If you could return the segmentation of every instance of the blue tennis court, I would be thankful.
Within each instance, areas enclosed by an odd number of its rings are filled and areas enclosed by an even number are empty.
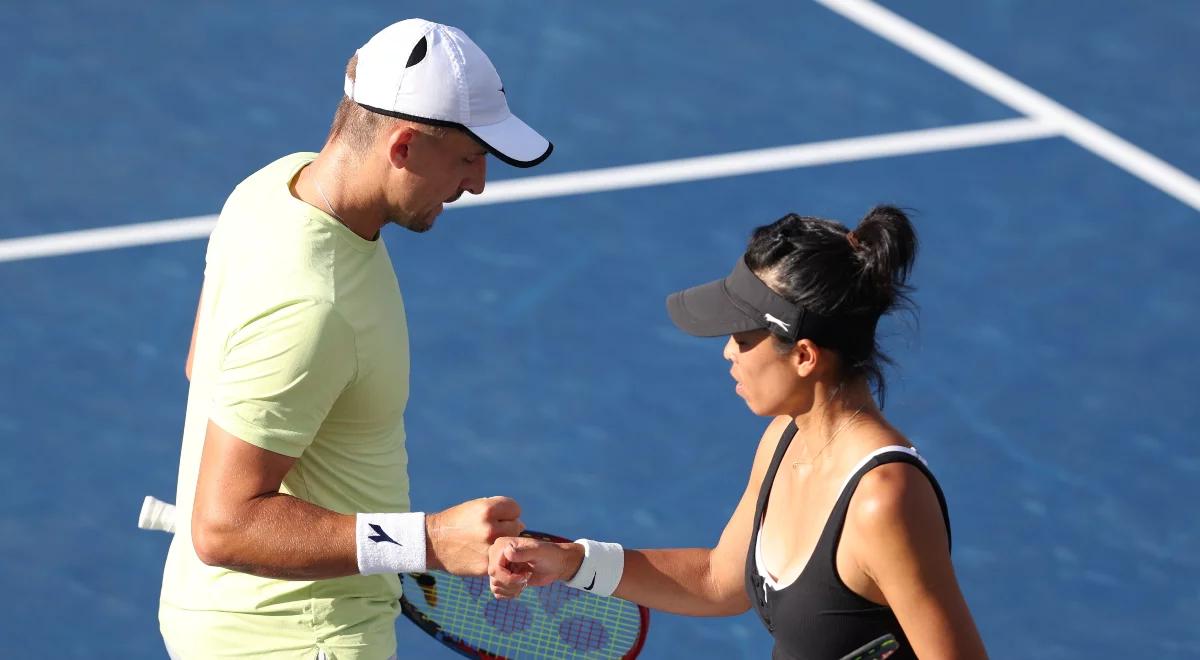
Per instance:
[[[1,649],[14,657],[165,658],[155,616],[167,537],[134,527],[143,494],[173,497],[187,386],[182,372],[203,270],[204,229],[238,180],[282,154],[320,148],[341,92],[344,60],[380,27],[411,14],[462,27],[496,62],[515,112],[556,143],[552,158],[529,172],[491,162],[488,194],[446,212],[430,235],[384,231],[408,307],[413,361],[407,421],[414,507],[433,511],[478,495],[511,494],[534,529],[650,547],[713,545],[741,494],[762,426],[734,393],[718,340],[697,340],[674,330],[662,304],[668,292],[726,274],[752,229],[792,211],[855,223],[870,206],[884,201],[913,209],[922,247],[914,277],[919,318],[887,324],[885,347],[893,357],[886,411],[929,460],[950,501],[958,576],[990,653],[997,658],[1200,657],[1200,526],[1192,504],[1200,474],[1200,353],[1195,338],[1200,319],[1200,93],[1200,12],[1187,0],[946,3],[934,0],[666,3],[453,3],[172,3],[58,2],[0,6],[0,34],[17,58],[0,72],[1,197],[7,202],[0,224],[0,473],[8,495],[0,501]],[[708,621],[655,613],[643,658],[764,658],[771,638],[752,615]],[[457,657],[400,618],[400,658]]]

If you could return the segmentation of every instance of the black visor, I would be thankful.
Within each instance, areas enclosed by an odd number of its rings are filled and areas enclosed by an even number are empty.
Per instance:
[[[807,337],[821,346],[844,347],[866,340],[874,340],[875,319],[856,317],[827,317],[793,304],[772,290],[750,270],[742,257],[728,277],[671,294],[666,301],[668,312],[673,322],[683,331],[695,336],[713,337],[766,328],[792,342]]]

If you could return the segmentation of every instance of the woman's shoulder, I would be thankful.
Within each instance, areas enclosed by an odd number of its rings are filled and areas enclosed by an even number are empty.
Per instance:
[[[775,450],[794,421],[792,417],[785,415],[774,417],[765,429],[759,441],[759,454],[765,453],[769,456],[773,454]]]
[[[928,472],[919,467],[916,461],[923,461],[911,446],[893,445],[882,448],[878,458],[894,453],[911,456],[917,460],[894,460],[875,465],[862,475],[852,496],[847,513],[847,523],[868,537],[885,537],[905,530],[935,528],[945,530],[940,502]]]
[[[765,474],[780,442],[793,421],[792,417],[784,415],[776,417],[770,422],[763,432],[758,443],[752,472]]]

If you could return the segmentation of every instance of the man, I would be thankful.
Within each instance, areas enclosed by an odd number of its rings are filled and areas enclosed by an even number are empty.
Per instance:
[[[429,230],[446,202],[484,190],[488,152],[513,165],[529,168],[547,158],[553,146],[509,112],[501,80],[487,57],[461,30],[412,18],[383,29],[349,61],[343,99],[321,153],[288,155],[250,176],[231,193],[209,242],[205,275],[186,371],[191,379],[176,498],[180,523],[166,561],[159,624],[173,658],[387,658],[395,654],[394,620],[398,612],[399,572],[439,568],[462,574],[485,574],[491,540],[521,532],[518,505],[506,497],[476,499],[437,513],[410,513],[403,415],[408,395],[409,358],[406,319],[396,277],[378,233],[389,221],[416,232]]]

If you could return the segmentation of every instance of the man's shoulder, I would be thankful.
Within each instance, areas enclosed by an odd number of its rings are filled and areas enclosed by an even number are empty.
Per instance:
[[[290,185],[298,172],[316,157],[315,153],[300,152],[281,157],[253,172],[236,185],[226,200],[218,221],[218,227],[230,218],[267,209],[278,210],[281,205],[288,204],[291,196]]]
[[[248,176],[234,190],[252,187],[262,184],[273,186],[289,181],[303,167],[314,160],[318,154],[311,152],[296,152],[278,158],[260,168]]]
[[[334,245],[325,232],[313,231],[309,221],[313,211],[291,195],[289,184],[296,173],[317,154],[295,153],[278,159],[249,176],[236,187],[224,205],[209,241],[206,260],[209,266],[219,264],[224,275],[259,288],[282,285],[285,290],[317,288],[308,295],[333,294],[329,270],[321,265],[333,260]]]

